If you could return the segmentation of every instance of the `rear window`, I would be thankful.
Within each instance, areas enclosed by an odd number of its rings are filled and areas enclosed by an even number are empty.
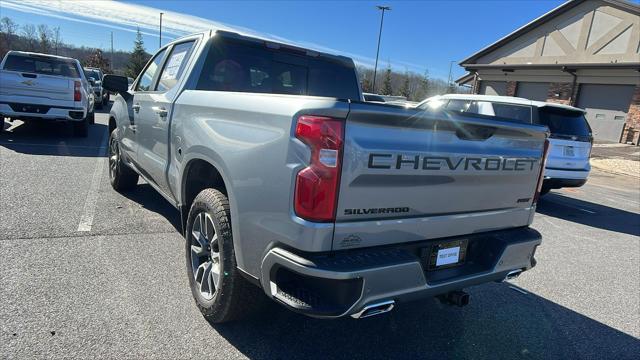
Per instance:
[[[552,137],[565,137],[569,138],[576,137],[581,140],[585,141],[589,141],[591,136],[591,130],[582,112],[573,111],[565,109],[550,107],[543,107],[539,109],[539,123],[548,127]]]
[[[4,70],[32,73],[61,76],[76,78],[80,78],[76,65],[74,61],[54,58],[34,56],[27,56],[11,54],[7,56],[4,66]]]
[[[444,108],[447,110],[462,113],[483,115],[486,116],[496,118],[495,120],[505,121],[519,123],[532,123],[532,106],[524,105],[494,102],[471,100],[453,99],[448,101]]]
[[[212,45],[206,60],[196,88],[200,90],[265,93],[320,96],[359,100],[359,90],[355,73],[355,69],[335,62],[263,47],[217,38]]]
[[[99,71],[97,70],[90,69],[86,69],[85,72],[86,77],[92,78],[97,81],[100,81],[101,79],[101,75]]]

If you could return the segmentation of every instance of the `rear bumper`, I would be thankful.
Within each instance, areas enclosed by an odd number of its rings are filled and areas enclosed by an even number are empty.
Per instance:
[[[280,248],[272,248],[263,259],[261,282],[265,293],[292,310],[315,317],[332,318],[355,314],[370,304],[393,300],[397,303],[435,296],[470,286],[493,281],[501,281],[513,270],[527,270],[535,266],[534,254],[537,246],[541,244],[541,236],[537,231],[525,227],[460,237],[468,240],[467,258],[464,264],[456,267],[426,272],[426,260],[430,247],[443,241],[450,241],[456,238],[439,239],[389,247],[382,247],[336,252],[329,255],[302,255]]]
[[[32,119],[51,120],[80,121],[86,117],[87,109],[83,108],[59,107],[51,107],[40,105],[25,104],[25,110],[27,106],[35,106],[42,111],[38,112],[34,110],[19,111],[21,110],[14,102],[13,106],[7,103],[0,103],[0,116],[17,119],[34,120]]]
[[[545,170],[544,177],[543,186],[550,188],[579,187],[585,184],[587,180],[590,170],[569,170],[546,168]]]

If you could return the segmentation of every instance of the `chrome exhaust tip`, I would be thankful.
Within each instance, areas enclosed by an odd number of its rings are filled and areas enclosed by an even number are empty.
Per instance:
[[[385,313],[391,311],[395,306],[395,300],[390,300],[388,301],[380,302],[365,306],[362,310],[356,313],[351,315],[351,317],[356,319],[360,319],[377,315]]]
[[[522,269],[516,269],[518,270],[513,270],[507,273],[504,280],[509,280],[517,278],[522,272]]]

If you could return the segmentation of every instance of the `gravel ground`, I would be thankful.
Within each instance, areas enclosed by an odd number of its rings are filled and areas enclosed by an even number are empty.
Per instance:
[[[136,190],[124,196],[110,189],[104,155],[106,114],[99,114],[88,139],[72,138],[70,129],[53,126],[18,126],[0,137],[0,350],[0,359],[47,358],[147,358],[170,359],[195,358],[232,359],[339,358],[386,359],[390,358],[523,359],[637,359],[640,349],[640,187],[636,178],[594,170],[583,188],[553,191],[542,199],[532,227],[543,233],[543,243],[536,254],[538,266],[511,282],[488,284],[470,288],[471,304],[461,309],[442,305],[432,300],[402,304],[389,314],[368,319],[314,320],[290,312],[273,303],[267,303],[262,314],[242,322],[213,327],[202,318],[191,298],[185,272],[183,240],[177,232],[178,212],[142,181]],[[89,213],[93,214],[90,231],[77,231]]]

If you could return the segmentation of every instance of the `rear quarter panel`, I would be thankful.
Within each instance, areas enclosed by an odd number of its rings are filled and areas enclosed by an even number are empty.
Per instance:
[[[262,94],[185,90],[175,102],[171,128],[171,157],[168,177],[170,186],[181,202],[184,171],[190,161],[197,159],[205,160],[216,167],[224,180],[231,207],[231,218],[235,249],[239,267],[249,273],[257,276],[262,258],[271,245],[289,246],[304,251],[330,251],[334,224],[312,224],[296,217],[292,210],[292,206],[295,174],[308,163],[310,155],[308,148],[293,136],[294,119],[304,113],[346,119],[349,104],[325,98]]]

